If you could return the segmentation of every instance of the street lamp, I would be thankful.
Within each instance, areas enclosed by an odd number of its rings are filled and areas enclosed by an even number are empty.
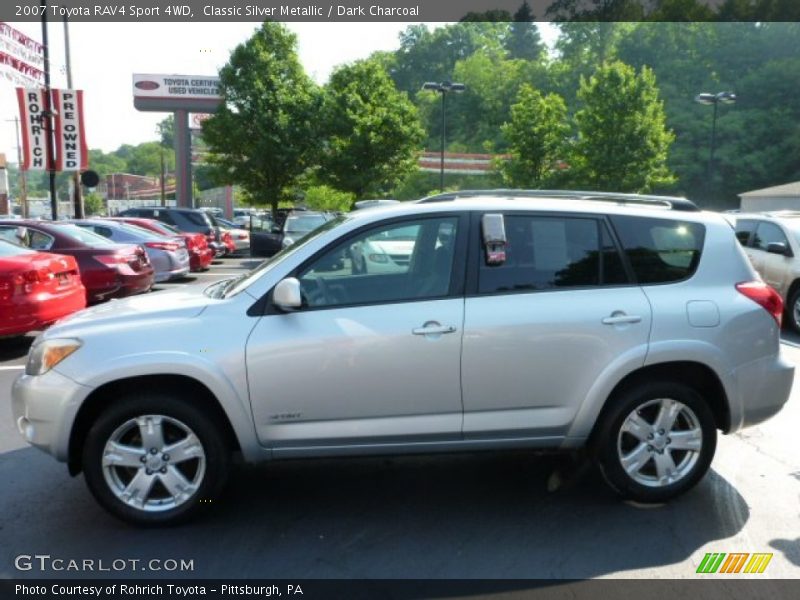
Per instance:
[[[449,82],[427,82],[423,84],[422,89],[441,93],[442,100],[441,121],[441,147],[440,170],[440,190],[444,192],[444,164],[445,142],[445,126],[446,104],[446,96],[448,92],[453,92],[460,93],[466,90],[465,84]]]
[[[707,93],[700,93],[695,97],[695,101],[701,104],[708,105],[713,105],[712,129],[709,160],[707,171],[708,184],[711,185],[716,141],[716,131],[717,109],[718,104],[734,104],[736,101],[736,94],[732,92],[726,91],[715,94]]]

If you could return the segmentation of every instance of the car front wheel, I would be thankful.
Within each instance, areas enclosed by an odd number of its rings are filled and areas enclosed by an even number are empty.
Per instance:
[[[697,484],[707,471],[714,456],[716,445],[716,427],[713,415],[707,403],[694,389],[683,384],[670,382],[655,382],[634,387],[612,400],[612,404],[602,417],[597,437],[597,455],[604,477],[611,486],[626,498],[647,503],[667,501],[685,492]]]
[[[163,394],[136,395],[122,398],[101,414],[89,431],[83,451],[83,470],[90,490],[103,507],[119,518],[137,525],[173,524],[187,520],[218,497],[226,479],[229,462],[229,451],[214,421],[201,409],[188,403],[181,398]]]

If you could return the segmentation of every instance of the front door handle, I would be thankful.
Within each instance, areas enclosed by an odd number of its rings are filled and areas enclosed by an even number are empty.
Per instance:
[[[412,334],[417,335],[437,335],[453,333],[457,330],[452,326],[443,326],[436,322],[427,322],[420,328],[416,328],[412,330]]]
[[[642,318],[641,316],[633,315],[627,315],[621,312],[615,312],[610,316],[602,319],[603,324],[611,325],[628,324],[641,322]]]

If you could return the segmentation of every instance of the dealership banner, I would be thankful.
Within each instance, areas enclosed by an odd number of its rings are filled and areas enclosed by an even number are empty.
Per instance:
[[[56,171],[81,171],[88,168],[88,148],[86,142],[83,113],[83,90],[53,89],[52,94],[53,109],[55,113],[55,143]]]
[[[0,21],[0,77],[11,82],[16,86],[27,87],[36,87],[42,85],[44,81],[43,63],[43,46],[39,43],[5,23]]]
[[[45,111],[45,91],[41,89],[32,89],[16,88],[20,111],[22,135],[22,170],[47,170],[49,163],[47,148],[47,133],[44,120],[42,115]]]

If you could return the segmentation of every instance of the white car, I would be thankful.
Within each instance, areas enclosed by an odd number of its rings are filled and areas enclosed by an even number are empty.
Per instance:
[[[375,235],[353,244],[350,249],[350,256],[353,273],[396,273],[408,270],[419,227],[417,225],[398,229],[390,229],[379,232]]]

